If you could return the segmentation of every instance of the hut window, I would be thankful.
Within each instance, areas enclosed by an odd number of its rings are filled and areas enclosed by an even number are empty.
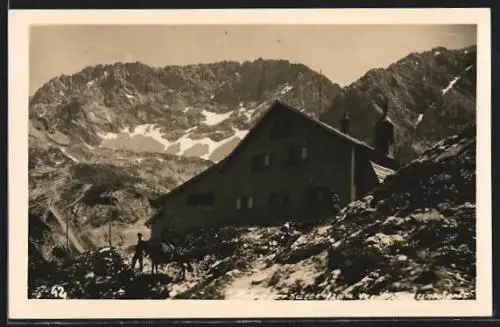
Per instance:
[[[301,149],[301,159],[304,160],[308,158],[308,148],[306,146],[302,146]]]
[[[270,154],[266,153],[267,154],[261,154],[253,157],[252,160],[251,164],[252,164],[251,170],[254,172],[260,171],[270,167],[271,165],[271,161]]]
[[[236,206],[237,210],[247,209],[251,209],[254,208],[254,197],[252,196],[239,196],[236,200]]]
[[[197,194],[192,194],[187,197],[187,204],[190,206],[211,206],[215,203],[215,198],[213,193],[199,193]]]
[[[287,164],[290,165],[294,165],[299,163],[299,162],[307,160],[307,159],[309,155],[307,146],[302,146],[300,147],[296,147],[289,150],[288,155]]]
[[[254,206],[254,200],[252,196],[251,196],[247,198],[247,208],[253,208]]]

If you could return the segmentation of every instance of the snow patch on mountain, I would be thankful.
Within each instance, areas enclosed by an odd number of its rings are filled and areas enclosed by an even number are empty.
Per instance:
[[[234,136],[229,137],[225,139],[219,141],[215,141],[209,138],[210,137],[206,137],[199,139],[193,139],[188,135],[183,135],[180,139],[173,143],[173,145],[179,145],[179,150],[177,154],[186,156],[190,156],[189,155],[190,150],[193,150],[193,147],[202,147],[206,149],[205,153],[199,157],[203,159],[208,160],[214,151],[220,146],[224,144],[234,138]],[[242,135],[241,131],[238,131],[239,135]]]
[[[244,130],[234,129],[235,133],[235,136],[240,137],[238,138],[242,139],[247,135],[249,131],[248,130]]]
[[[415,126],[418,126],[422,120],[424,115],[422,114],[424,113],[420,113],[415,124]]]
[[[202,146],[208,147],[207,152],[199,157],[203,159],[208,160],[219,161],[212,157],[215,151],[219,148],[227,143],[232,142],[235,138],[239,138],[239,142],[245,137],[248,132],[249,131],[243,130],[234,129],[235,135],[232,136],[217,142],[212,140],[209,138],[203,138],[197,142]],[[189,148],[184,151],[182,151],[182,155],[187,156],[186,150],[189,150]]]
[[[450,82],[446,88],[442,89],[442,95],[444,95],[450,90],[451,90],[454,85],[460,78],[460,76],[457,76],[453,78]]]
[[[96,134],[103,140],[114,140],[118,138],[118,134],[109,132],[105,133],[101,133],[97,132]]]
[[[133,99],[134,97],[134,96],[127,93],[125,93],[125,96],[129,99]]]
[[[193,132],[197,127],[193,127],[187,130],[181,137],[174,141],[170,141],[164,138],[160,128],[153,124],[145,124],[143,125],[138,125],[132,131],[128,127],[123,129],[118,133],[98,133],[104,142],[108,140],[128,139],[132,139],[135,137],[145,137],[153,139],[163,145],[163,150],[171,154],[186,156],[195,156],[207,160],[209,160],[214,152],[220,147],[230,142],[238,142],[245,137],[248,132],[248,130],[233,129],[234,134],[217,142],[206,136],[201,138],[195,138]],[[239,140],[235,140],[235,138],[239,138]]]
[[[191,139],[189,134],[184,134],[184,135],[177,140],[177,141],[172,143],[171,145],[178,145],[179,149],[176,154],[182,155],[186,150],[194,146],[199,143],[209,142],[215,142],[208,138],[198,139],[197,140]]]
[[[199,157],[203,159],[208,160],[213,152],[219,147],[221,142],[217,142],[212,140],[206,137],[202,139],[201,138],[200,143],[196,144],[191,147],[185,149],[182,153],[182,155],[188,157],[193,156],[197,156],[195,151],[193,154],[189,154],[190,150],[195,150],[194,148],[195,146],[203,148],[203,149],[208,147],[205,154],[204,154],[200,156]]]
[[[163,133],[159,130],[161,129],[155,125],[157,124],[142,124],[144,125],[139,125],[135,127],[135,129],[131,132],[130,133],[129,128],[124,129],[122,132],[128,134],[129,137],[132,138],[135,136],[139,136],[150,137],[156,141],[164,145],[165,149],[172,144],[171,143],[171,142],[163,138]]]
[[[221,122],[227,119],[232,113],[233,112],[221,113],[223,114],[215,113],[205,110],[203,110],[202,113],[205,117],[204,123],[207,125],[216,125]]]
[[[468,66],[462,73],[454,77],[450,82],[446,88],[442,89],[442,95],[446,94],[447,92],[453,88],[453,87],[458,81],[461,77],[461,75],[472,68],[472,66]]]
[[[285,94],[293,89],[293,86],[288,85],[288,83],[286,84],[285,85],[283,89],[280,93],[281,94]]]
[[[59,148],[62,153],[68,158],[75,162],[75,163],[79,163],[79,160],[74,157],[66,152],[66,149],[61,147],[62,148]]]

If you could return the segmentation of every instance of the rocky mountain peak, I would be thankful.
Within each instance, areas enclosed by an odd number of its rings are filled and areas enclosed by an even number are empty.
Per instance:
[[[294,64],[284,60],[269,60],[259,59],[241,63],[230,61],[216,63],[181,66],[151,67],[139,62],[92,66],[70,76],[63,75],[49,81],[34,94],[30,103],[30,117],[37,129],[43,126],[45,131],[62,133],[73,143],[85,142],[91,146],[102,146],[114,148],[150,151],[197,157],[218,161],[229,152],[246,133],[260,113],[275,99],[281,99],[307,110],[317,110],[330,100],[341,88],[321,75],[300,64]],[[133,142],[122,142],[133,138]],[[321,87],[321,101],[318,95]],[[143,148],[137,145],[144,142]]]
[[[412,53],[385,68],[378,68],[370,70],[358,80],[345,88],[333,98],[330,108],[323,113],[321,119],[334,127],[338,127],[344,112],[349,109],[351,119],[351,134],[373,145],[373,125],[381,115],[380,109],[385,98],[389,101],[389,117],[396,126],[396,157],[404,162],[411,160],[425,148],[443,138],[474,124],[475,120],[476,76],[476,46],[455,50],[449,50],[443,47],[439,47],[420,53]]]

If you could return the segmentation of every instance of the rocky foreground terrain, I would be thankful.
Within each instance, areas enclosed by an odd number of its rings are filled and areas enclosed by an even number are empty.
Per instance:
[[[128,248],[103,248],[85,252],[75,258],[51,263],[33,255],[30,265],[29,296],[33,298],[52,298],[58,296],[69,298],[136,298],[159,299],[283,299],[349,300],[374,298],[385,299],[403,298],[418,299],[474,299],[476,283],[476,210],[475,206],[476,150],[475,127],[460,134],[442,140],[400,170],[362,200],[357,201],[342,209],[339,215],[315,225],[235,228],[229,227],[214,231],[196,231],[170,240],[189,256],[195,269],[186,275],[186,280],[178,280],[178,270],[174,265],[163,267],[161,276],[151,276],[149,265],[143,274],[129,268],[131,254]],[[58,295],[50,291],[54,285],[62,286],[65,292]]]

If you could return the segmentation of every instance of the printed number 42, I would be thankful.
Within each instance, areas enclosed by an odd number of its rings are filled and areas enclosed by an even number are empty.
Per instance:
[[[54,285],[51,290],[51,295],[55,297],[56,298],[62,299],[66,299],[67,295],[67,294],[62,286],[56,285]]]

